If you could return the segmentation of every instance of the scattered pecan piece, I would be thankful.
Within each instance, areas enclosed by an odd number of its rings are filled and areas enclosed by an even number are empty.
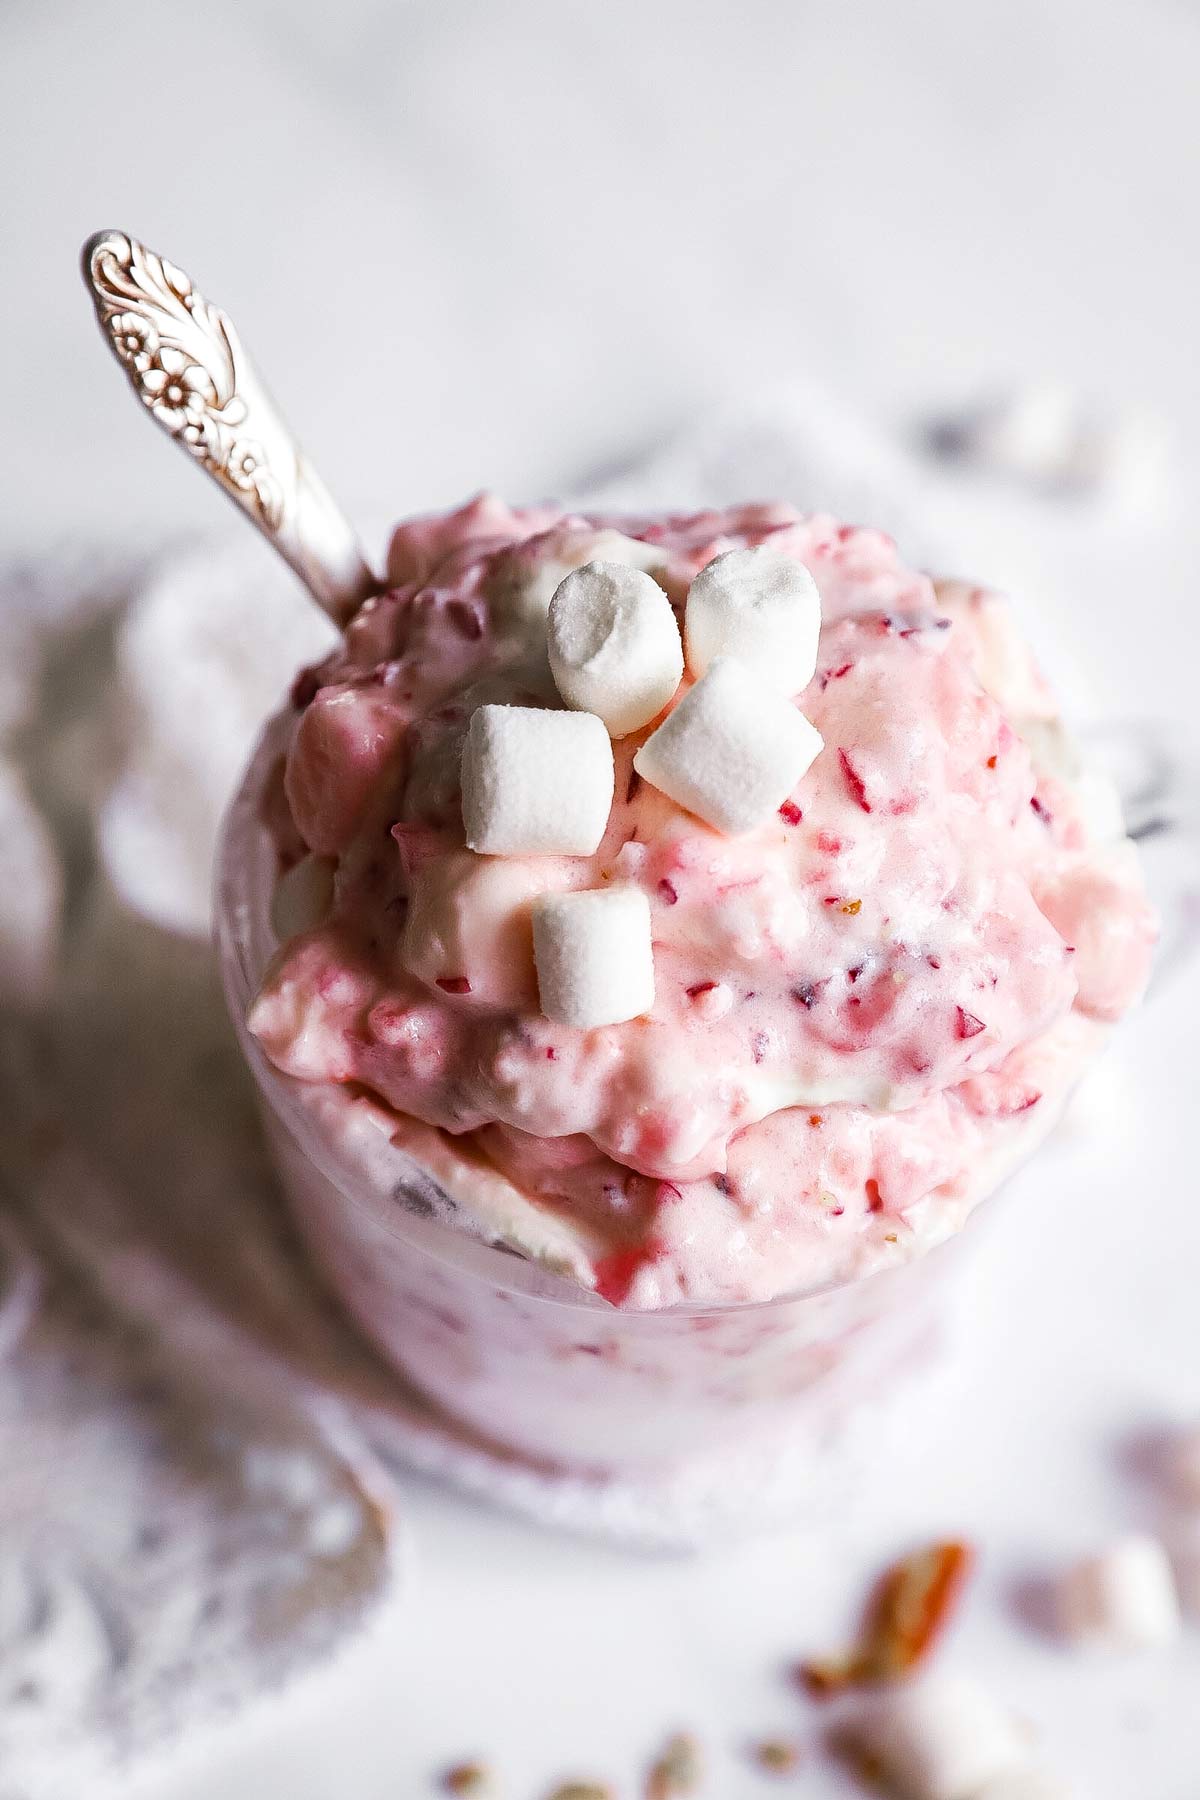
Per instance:
[[[803,1754],[799,1744],[790,1739],[772,1738],[758,1742],[753,1749],[754,1760],[765,1772],[780,1775],[789,1774],[801,1764]]]
[[[938,1542],[895,1563],[881,1577],[869,1603],[858,1646],[842,1656],[813,1659],[801,1663],[796,1672],[800,1683],[813,1697],[824,1698],[850,1687],[898,1681],[922,1664],[953,1615],[974,1562],[974,1550],[961,1541]]]
[[[648,1772],[644,1789],[644,1800],[671,1800],[693,1794],[699,1786],[702,1774],[702,1763],[699,1744],[696,1738],[688,1733],[675,1733],[667,1742]]]
[[[446,1793],[456,1796],[469,1796],[480,1795],[486,1790],[490,1778],[489,1771],[485,1765],[476,1761],[466,1761],[449,1767],[441,1776],[441,1786]]]

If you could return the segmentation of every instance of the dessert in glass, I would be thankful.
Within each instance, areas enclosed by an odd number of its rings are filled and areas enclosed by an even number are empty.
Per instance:
[[[587,1471],[644,1470],[779,1432],[882,1387],[924,1330],[970,1213],[1051,1129],[1076,1081],[1145,984],[1155,929],[1113,790],[1081,763],[1002,597],[908,569],[885,534],[773,503],[659,518],[591,517],[481,498],[453,514],[401,524],[390,542],[386,591],[362,603],[329,661],[299,674],[289,702],[267,727],[223,833],[217,919],[227,988],[297,1224],[317,1265],[363,1331],[411,1382],[480,1438],[538,1462]]]

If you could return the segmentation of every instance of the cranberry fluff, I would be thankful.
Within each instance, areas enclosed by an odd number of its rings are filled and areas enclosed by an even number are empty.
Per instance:
[[[624,1309],[761,1301],[843,1282],[910,1260],[957,1230],[973,1207],[1050,1128],[1074,1082],[1146,982],[1154,922],[1113,793],[1081,764],[1001,597],[906,569],[884,534],[769,504],[685,517],[592,519],[549,508],[515,511],[487,496],[450,515],[400,525],[389,548],[388,591],[362,605],[334,656],[298,679],[260,806],[278,854],[277,949],[249,1011],[249,1027],[275,1068],[305,1084],[331,1084],[424,1167],[478,1234],[537,1258]]]

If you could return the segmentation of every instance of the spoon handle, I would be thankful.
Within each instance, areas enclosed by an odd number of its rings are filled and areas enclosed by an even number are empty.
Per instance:
[[[93,298],[100,327],[139,399],[163,428],[201,465],[292,567],[318,604],[341,625],[380,584],[365,561],[354,531],[294,439],[246,355],[229,316],[202,296],[184,271],[123,233],[105,230],[89,238],[82,252],[83,275]]]

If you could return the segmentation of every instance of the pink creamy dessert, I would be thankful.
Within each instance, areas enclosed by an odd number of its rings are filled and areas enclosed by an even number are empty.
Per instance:
[[[772,504],[667,519],[591,519],[549,508],[515,511],[487,496],[450,515],[400,525],[389,548],[389,591],[363,605],[331,660],[298,679],[263,809],[284,871],[307,857],[308,926],[282,942],[249,1013],[249,1027],[276,1068],[304,1083],[340,1084],[350,1116],[369,1118],[432,1175],[460,1228],[535,1258],[624,1309],[761,1301],[851,1280],[907,1261],[946,1237],[1051,1126],[1075,1080],[1146,983],[1153,919],[1113,793],[1081,765],[1001,597],[907,569],[886,535]],[[681,613],[692,578],[722,551],[765,543],[809,568],[821,595],[818,673],[796,700],[825,746],[775,817],[743,836],[724,837],[636,775],[632,758],[658,721],[614,743],[616,799],[594,856],[484,856],[465,847],[459,775],[464,732],[478,705],[560,706],[545,656],[549,598],[568,571],[598,558],[648,570]],[[588,1030],[552,1023],[539,1009],[529,909],[539,895],[612,884],[639,888],[651,908],[656,1000],[644,1017]]]

